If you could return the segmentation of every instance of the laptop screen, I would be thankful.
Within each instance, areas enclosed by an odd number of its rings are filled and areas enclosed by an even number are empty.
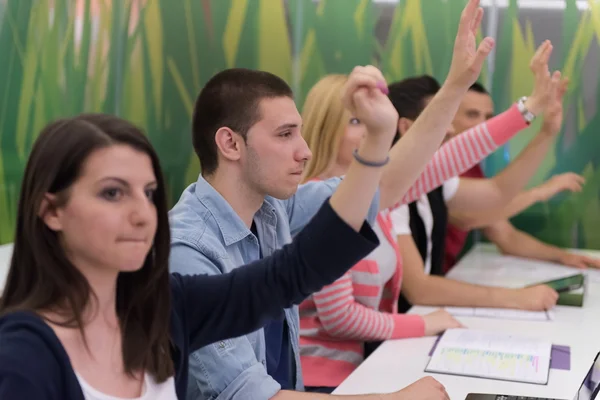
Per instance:
[[[592,400],[597,398],[598,393],[600,389],[600,364],[599,353],[596,357],[593,364],[583,382],[579,390],[574,399],[575,400]]]

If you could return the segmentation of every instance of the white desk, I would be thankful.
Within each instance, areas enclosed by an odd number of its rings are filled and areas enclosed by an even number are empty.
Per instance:
[[[7,244],[3,245],[0,245],[0,294],[4,287],[12,254],[12,248],[13,248],[12,244]]]
[[[398,390],[427,375],[431,375],[443,384],[452,400],[463,400],[469,392],[498,393],[516,395],[572,399],[597,353],[600,349],[600,271],[590,271],[583,308],[559,306],[555,309],[555,321],[520,321],[466,317],[457,318],[469,328],[510,332],[550,339],[554,344],[571,346],[571,371],[551,370],[548,385],[525,384],[438,374],[425,374],[424,369],[429,359],[428,354],[435,341],[432,337],[386,341],[350,376],[336,389],[335,394],[345,394],[384,393]],[[574,274],[577,270],[570,268],[544,264],[498,255],[493,246],[479,244],[450,272],[449,277],[474,283],[501,286],[517,286]],[[425,314],[437,308],[420,306],[411,308],[411,313]],[[585,252],[591,255],[600,256],[600,252]]]

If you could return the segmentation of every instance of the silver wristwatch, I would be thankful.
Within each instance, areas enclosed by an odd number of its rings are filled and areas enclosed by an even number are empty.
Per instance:
[[[526,108],[524,104],[528,97],[524,96],[517,101],[517,106],[519,111],[525,120],[526,122],[530,124],[536,117],[536,115],[531,112]]]

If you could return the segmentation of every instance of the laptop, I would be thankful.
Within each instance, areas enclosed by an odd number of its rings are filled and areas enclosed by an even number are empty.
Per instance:
[[[600,400],[598,393],[600,389],[600,353],[598,353],[591,366],[578,391],[574,396],[572,400]],[[493,394],[472,393],[467,395],[466,400],[535,400],[562,400],[560,399],[542,398],[538,397],[518,396],[511,395]]]

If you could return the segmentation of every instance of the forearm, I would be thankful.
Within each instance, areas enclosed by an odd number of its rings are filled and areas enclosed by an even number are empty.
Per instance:
[[[543,160],[553,140],[553,135],[542,131],[537,134],[515,160],[508,165],[505,169],[493,178],[492,178],[500,190],[503,198],[508,201],[518,194],[528,183]]]
[[[398,244],[404,260],[405,272],[404,280],[402,284],[402,291],[409,302],[416,305],[443,306],[495,307],[511,307],[515,302],[515,291],[510,289],[495,288],[475,285],[442,277],[425,274],[422,259],[410,235],[398,235]]]
[[[330,337],[337,339],[360,341],[364,342],[415,337],[422,337],[425,333],[425,324],[423,318],[417,315],[397,314],[387,313],[365,307],[357,303],[353,302],[350,306],[332,318],[328,311],[325,315],[320,317],[323,327]]]
[[[467,231],[475,229],[483,228],[495,222],[502,220],[509,219],[523,211],[540,200],[536,188],[520,192],[505,207],[499,208],[494,208],[484,211],[474,212],[450,210],[450,220],[451,224],[458,227],[463,230]]]
[[[454,89],[444,85],[434,97],[402,138],[389,150],[390,162],[383,171],[380,187],[381,198],[380,203],[380,209],[392,207],[399,202],[428,164],[439,147],[453,118],[456,113],[461,100],[465,93],[464,89]]]
[[[491,287],[476,285],[438,276],[424,276],[423,283],[412,290],[404,290],[405,295],[410,302],[415,305],[438,306],[477,307],[482,307],[509,308],[515,306],[514,294],[514,290],[510,289]]]
[[[483,233],[497,246],[502,253],[518,257],[529,258],[545,261],[557,262],[564,254],[564,250],[559,248],[542,242],[530,235],[515,228],[508,222],[508,221],[502,222],[508,224],[510,228],[499,223],[488,228],[484,229]]]
[[[388,394],[376,394],[354,395],[346,395],[340,396],[336,395],[313,393],[309,393],[292,391],[282,390],[270,399],[273,400],[319,400],[340,399],[363,400],[387,400],[389,396]]]
[[[331,338],[364,342],[423,336],[425,330],[423,318],[415,315],[395,314],[380,311],[366,306],[357,302],[353,294],[352,274],[348,273],[332,284],[325,287],[317,293],[313,294],[312,299],[314,303],[319,320],[323,329]],[[353,268],[360,270],[362,261]]]
[[[397,177],[390,183],[385,181],[386,177],[385,172],[382,180],[382,190],[387,190],[394,195],[394,199],[401,197],[400,204],[408,204],[441,185],[447,180],[464,172],[473,167],[520,131],[525,128],[526,124],[515,104],[511,108],[488,121],[478,125],[456,136],[447,142],[438,150],[406,194],[397,191],[393,184],[401,183]],[[386,205],[381,202],[382,208]],[[388,168],[394,168],[393,164]]]
[[[357,231],[360,229],[364,222],[378,186],[381,178],[383,168],[377,167],[366,166],[354,160],[351,164],[346,175],[331,198],[330,202],[331,206],[341,219]],[[382,161],[388,156],[389,142],[368,136],[358,151],[360,157],[367,160],[375,162]]]

